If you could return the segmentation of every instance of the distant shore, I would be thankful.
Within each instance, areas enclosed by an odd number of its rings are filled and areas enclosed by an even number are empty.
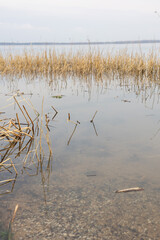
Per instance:
[[[88,42],[90,41],[84,42],[0,42],[0,46],[17,46],[22,45],[26,46],[35,45],[67,45],[102,45],[119,44],[145,44],[160,43],[160,40],[133,40],[129,41],[114,41],[98,42]]]

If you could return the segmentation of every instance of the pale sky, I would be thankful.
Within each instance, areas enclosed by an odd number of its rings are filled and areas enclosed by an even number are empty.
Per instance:
[[[42,41],[64,42],[69,41],[106,41],[129,40],[160,39],[160,15],[156,14],[155,11],[160,12],[160,0],[0,0],[0,42],[7,41],[13,42]]]

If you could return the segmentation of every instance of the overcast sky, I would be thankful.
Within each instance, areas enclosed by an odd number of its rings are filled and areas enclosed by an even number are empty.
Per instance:
[[[155,11],[160,12],[160,0],[0,0],[0,42],[5,41],[27,42],[28,41],[56,41],[60,42],[71,41],[105,41],[128,40],[160,39],[160,15],[156,14]]]

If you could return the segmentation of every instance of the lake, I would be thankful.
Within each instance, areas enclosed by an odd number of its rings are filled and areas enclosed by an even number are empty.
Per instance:
[[[5,76],[0,82],[0,110],[1,128],[8,124],[10,119],[14,119],[17,123],[16,113],[18,113],[21,126],[26,127],[25,119],[17,103],[21,106],[25,106],[30,116],[34,120],[34,137],[30,139],[31,132],[26,132],[23,144],[18,142],[10,147],[10,141],[1,134],[0,151],[1,162],[8,158],[12,159],[18,175],[9,159],[0,169],[0,180],[13,179],[0,187],[0,222],[7,228],[12,218],[15,206],[19,206],[11,228],[16,240],[25,239],[43,240],[48,239],[104,239],[108,240],[131,239],[160,239],[160,217],[159,213],[160,203],[160,176],[159,172],[160,166],[160,105],[159,101],[160,93],[160,85],[156,83],[142,85],[131,79],[118,79],[105,77],[100,81],[72,78],[63,79],[62,77],[53,80],[42,78],[22,78],[18,79]],[[22,52],[22,47],[14,47],[5,49],[1,46],[1,50],[5,55],[10,51],[18,53]],[[127,189],[136,187],[143,188],[143,191],[116,193],[116,190]],[[141,46],[144,53],[151,51],[152,47]],[[59,46],[57,51],[63,51]]]

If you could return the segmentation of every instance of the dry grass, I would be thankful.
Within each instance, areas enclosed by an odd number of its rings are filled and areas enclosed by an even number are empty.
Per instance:
[[[11,54],[7,56],[0,55],[0,72],[1,76],[9,75],[18,77],[29,76],[31,75],[35,77],[40,75],[45,76],[52,76],[54,77],[61,76],[65,77],[70,76],[75,76],[81,78],[87,78],[92,76],[96,79],[99,79],[106,75],[111,74],[117,77],[121,78],[127,76],[145,78],[152,80],[159,81],[160,79],[160,64],[159,53],[151,53],[144,55],[140,53],[130,54],[125,51],[118,52],[114,54],[108,53],[104,54],[103,52],[99,51],[90,51],[83,53],[80,51],[75,53],[75,54],[71,52],[67,53],[61,53],[59,54],[54,51],[45,51],[41,53],[35,53],[25,52],[21,55],[13,55]]]
[[[3,175],[4,179],[0,181],[0,195],[11,193],[13,191],[16,179],[20,172],[25,172],[27,175],[32,176],[38,175],[40,173],[42,181],[43,187],[47,181],[48,183],[52,165],[52,151],[49,133],[50,131],[49,127],[49,123],[51,119],[45,113],[45,121],[43,121],[43,101],[42,104],[42,113],[40,114],[36,111],[32,105],[18,92],[16,96],[21,96],[22,100],[26,102],[31,108],[28,108],[21,104],[20,99],[19,102],[14,94],[10,99],[10,100],[14,101],[17,106],[19,111],[15,113],[15,118],[0,118],[0,139],[1,143],[0,156],[0,171]],[[33,110],[36,117],[37,123],[35,124],[30,114],[30,110]],[[49,156],[48,161],[44,161],[44,154]],[[44,143],[48,146],[48,150],[43,148]],[[18,157],[20,161],[17,166],[15,163]],[[52,106],[57,115],[58,111]],[[44,197],[46,200],[45,188],[44,190]],[[16,168],[22,166],[21,170]],[[40,121],[40,127],[38,126]],[[23,154],[25,156],[22,158]]]

